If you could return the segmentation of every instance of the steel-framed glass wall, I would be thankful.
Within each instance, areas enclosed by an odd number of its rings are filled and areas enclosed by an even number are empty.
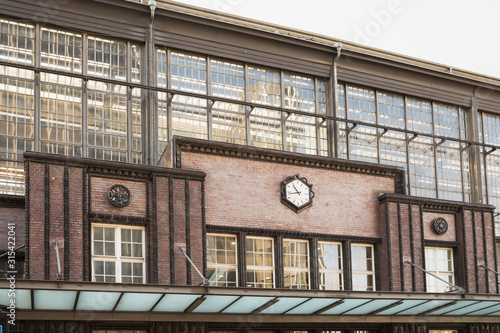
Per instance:
[[[326,78],[319,77],[157,46],[153,61],[145,65],[144,44],[9,19],[0,19],[0,193],[22,195],[24,191],[24,175],[22,153],[29,150],[136,163],[155,163],[174,135],[191,137],[313,155],[328,156],[329,146],[333,146],[334,157],[403,167],[407,172],[407,188],[410,195],[461,201],[478,201],[472,195],[473,179],[481,179],[483,202],[498,206],[500,202],[500,153],[492,148],[500,146],[500,116],[479,111],[479,121],[472,123],[470,110],[464,107],[339,81],[335,103]],[[145,86],[145,66],[153,67],[155,86]],[[479,123],[480,142],[474,142],[468,125]],[[475,161],[481,162],[482,177],[471,174]],[[152,91],[153,103],[147,103],[142,99],[146,90]],[[478,145],[482,158],[471,158],[471,149]],[[154,118],[148,125],[143,120],[147,114]],[[329,110],[333,105],[337,105],[336,112]]]

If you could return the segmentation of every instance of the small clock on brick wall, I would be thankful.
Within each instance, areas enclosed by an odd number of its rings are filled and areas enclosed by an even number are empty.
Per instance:
[[[298,174],[296,175],[290,176],[280,183],[281,191],[281,202],[289,208],[297,213],[312,205],[312,202],[314,197],[314,193],[312,190],[312,184],[308,183],[307,179],[302,177],[302,179]]]
[[[108,190],[107,195],[108,199],[112,205],[120,208],[123,207],[127,206],[130,202],[131,198],[131,194],[128,188],[122,185],[116,184],[118,185],[114,185]]]

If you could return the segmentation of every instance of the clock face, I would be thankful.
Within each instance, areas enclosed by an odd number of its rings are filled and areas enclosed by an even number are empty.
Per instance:
[[[130,201],[131,196],[130,192],[125,186],[121,185],[113,185],[108,191],[107,195],[109,200],[111,204],[117,207],[124,207],[128,205]]]
[[[288,207],[293,210],[297,213],[312,204],[312,200],[314,196],[314,192],[312,190],[312,185],[308,183],[306,178],[300,178],[299,175],[295,175],[289,177],[281,183],[281,202]]]
[[[438,234],[441,235],[445,234],[448,230],[448,225],[447,221],[443,218],[439,217],[440,218],[436,218],[433,222],[434,231]]]
[[[301,181],[296,179],[286,185],[286,199],[296,207],[300,207],[310,201],[310,190],[308,186]]]

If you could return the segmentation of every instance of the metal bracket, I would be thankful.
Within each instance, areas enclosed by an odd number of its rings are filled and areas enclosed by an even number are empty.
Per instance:
[[[352,127],[348,127],[347,130],[347,132],[348,134],[358,126],[359,125],[355,123],[354,122]]]
[[[170,106],[171,106],[171,104],[175,95],[175,93],[168,93],[167,101],[167,105]]]
[[[436,142],[435,146],[438,147],[444,143],[445,141],[446,143],[446,139],[441,139],[437,144]]]
[[[386,134],[389,130],[385,128],[384,128],[382,133],[379,133],[378,136],[380,138]]]
[[[410,142],[417,138],[418,136],[418,134],[414,133],[412,137],[408,139],[408,142]]]
[[[493,147],[491,150],[485,152],[485,156],[486,156],[496,151],[498,149]]]
[[[202,285],[204,286],[208,286],[209,284],[209,280],[203,276],[203,275],[196,266],[190,258],[186,253],[183,248],[179,247],[179,249],[186,258],[194,268],[198,274],[199,274],[203,281]]]
[[[437,279],[454,288],[456,289],[449,292],[455,292],[457,291],[464,294],[466,293],[465,289],[464,289],[461,287],[455,285],[435,275],[409,261],[405,261],[405,263],[410,265],[416,268],[433,277]]]

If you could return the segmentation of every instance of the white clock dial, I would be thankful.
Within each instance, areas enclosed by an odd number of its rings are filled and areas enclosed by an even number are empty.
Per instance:
[[[300,207],[310,201],[310,191],[309,187],[301,181],[296,179],[286,185],[286,199],[296,207]]]

